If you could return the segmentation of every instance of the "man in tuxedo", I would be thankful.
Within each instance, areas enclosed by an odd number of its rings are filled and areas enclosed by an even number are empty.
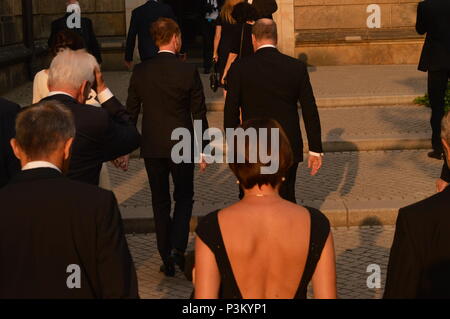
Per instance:
[[[240,117],[242,113],[242,121],[261,118],[269,118],[278,121],[285,131],[290,141],[294,156],[294,164],[285,178],[286,179],[280,190],[280,194],[283,198],[292,202],[296,203],[295,186],[296,175],[299,163],[303,161],[303,144],[300,127],[298,109],[298,102],[300,102],[308,139],[310,152],[309,157],[309,167],[312,175],[317,174],[322,164],[321,124],[306,65],[300,61],[280,53],[276,48],[277,40],[277,27],[274,21],[269,19],[262,19],[257,21],[253,27],[253,46],[256,52],[254,56],[246,57],[235,63],[231,68],[228,75],[228,92],[225,105],[224,118],[224,129],[237,127],[241,122]]]
[[[441,192],[413,205],[400,209],[397,221],[394,239],[390,255],[385,292],[384,298],[450,298],[450,250],[449,246],[450,238],[450,217],[449,213],[450,201],[450,188],[447,187]],[[450,115],[446,114],[442,122],[442,143],[447,161],[449,160],[450,148]]]
[[[20,106],[4,99],[0,98],[0,188],[6,185],[13,175],[15,175],[20,169],[20,164],[14,155],[10,146],[10,141],[15,135],[15,118],[20,110]]]
[[[170,6],[155,0],[148,0],[145,4],[133,10],[131,18],[130,25],[127,37],[125,53],[125,63],[128,68],[131,69],[133,64],[133,58],[136,42],[136,36],[138,39],[138,47],[141,61],[145,61],[156,56],[158,52],[158,50],[150,34],[150,28],[153,22],[154,22],[161,17],[165,17],[175,19],[175,16]]]
[[[187,247],[193,205],[194,187],[194,167],[192,155],[187,154],[187,160],[180,161],[172,156],[172,150],[178,142],[171,139],[176,129],[188,130],[190,137],[190,146],[199,141],[194,138],[195,134],[201,139],[204,133],[208,128],[207,113],[202,83],[198,71],[194,65],[185,63],[178,59],[176,55],[180,50],[182,45],[180,29],[174,20],[166,18],[160,18],[152,25],[152,34],[156,44],[160,50],[157,56],[136,66],[131,78],[127,106],[136,124],[142,107],[143,107],[142,138],[141,155],[144,159],[149,178],[157,238],[158,249],[164,264],[160,269],[168,276],[175,276],[175,264],[184,269],[184,254]],[[174,185],[174,191],[173,195],[175,203],[173,219],[171,217],[171,196],[169,186],[169,178],[171,174]],[[202,122],[202,131],[194,133],[193,119]],[[202,160],[201,167],[203,171],[206,167]],[[204,141],[201,146],[206,146]]]
[[[101,64],[102,62],[101,50],[95,34],[92,22],[89,18],[81,17],[81,28],[75,28],[71,29],[79,34],[83,39],[88,52],[92,54],[96,58],[98,63]],[[67,23],[69,17],[71,16],[72,12],[67,12],[64,16],[52,22],[51,27],[51,33],[50,37],[48,41],[48,45],[51,49],[53,46],[56,36],[59,32],[63,30],[70,29]],[[78,6],[78,1],[74,0],[68,0],[66,5],[70,5],[77,4]]]
[[[418,4],[416,28],[417,32],[422,35],[426,33],[426,37],[419,64],[419,70],[426,72],[428,71],[428,93],[432,110],[431,122],[432,132],[432,143],[433,151],[428,154],[430,158],[443,159],[443,150],[440,138],[441,126],[441,121],[444,114],[445,94],[450,74],[450,1],[446,0],[426,0]]]
[[[72,112],[57,101],[47,101],[27,108],[18,115],[16,123],[16,137],[11,142],[15,155],[20,159],[22,170],[11,181],[8,185],[0,190],[1,213],[0,234],[0,299],[73,299],[138,298],[138,289],[135,269],[125,237],[118,205],[113,193],[87,184],[72,181],[64,176],[70,158],[71,148],[75,135],[75,125]]]
[[[128,113],[107,87],[94,57],[82,50],[77,51],[65,50],[55,57],[50,67],[48,84],[50,93],[44,100],[56,100],[68,107],[74,114],[77,132],[73,147],[73,153],[68,174],[69,178],[98,186],[101,168],[103,163],[128,155],[139,147],[140,136]],[[102,107],[98,108],[85,104],[93,85],[96,84],[97,97]]]

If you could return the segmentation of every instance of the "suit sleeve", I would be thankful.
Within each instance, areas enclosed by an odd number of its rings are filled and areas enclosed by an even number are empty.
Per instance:
[[[240,109],[241,103],[240,99],[241,91],[240,74],[239,63],[234,63],[230,69],[227,76],[228,88],[227,95],[225,103],[224,116],[224,129],[231,128],[237,128],[240,124]]]
[[[418,4],[417,11],[416,30],[418,34],[419,33],[421,35],[425,34],[427,32],[426,21],[424,11],[424,6],[423,2],[421,2]]]
[[[139,298],[136,270],[131,256],[125,236],[121,217],[117,202],[113,194],[109,192],[106,200],[105,207],[98,219],[97,224],[97,257],[97,268],[101,285],[103,299],[135,299]]]
[[[105,138],[104,151],[104,162],[106,162],[131,153],[139,147],[140,141],[140,135],[136,127],[133,123],[129,114],[119,101],[114,97],[113,97],[101,105],[109,114],[109,123]]]
[[[322,143],[321,136],[321,124],[317,106],[316,103],[308,72],[306,65],[302,63],[300,73],[302,76],[300,83],[299,99],[302,111],[303,119],[307,135],[309,150],[316,153],[323,153]]]
[[[409,299],[417,297],[417,293],[418,281],[420,277],[417,258],[413,244],[413,240],[404,213],[406,212],[401,208],[397,220],[393,244],[391,249],[388,267],[386,283],[384,295],[384,299]]]
[[[133,12],[131,17],[129,30],[128,33],[126,42],[125,57],[125,61],[129,62],[133,61],[134,49],[135,51],[137,32],[138,34],[137,20],[135,14],[135,12]]]
[[[190,107],[193,120],[200,120],[202,123],[202,135],[208,130],[209,126],[207,118],[207,109],[205,101],[205,97],[204,93],[203,86],[199,73],[197,69],[195,69],[194,74],[193,85],[191,90],[190,103]],[[209,142],[203,139],[203,136],[196,136],[198,144],[199,146],[201,140],[202,150],[203,150]]]
[[[137,74],[136,67],[131,77],[128,91],[127,106],[127,110],[130,114],[132,123],[137,126],[139,115],[141,111],[142,100],[137,91]]]
[[[96,58],[98,63],[101,64],[102,62],[101,49],[94,31],[93,25],[91,20],[88,20],[89,30],[89,40],[88,47],[92,53]]]
[[[447,161],[446,159],[442,169],[441,176],[440,178],[445,181],[445,182],[450,183],[450,170],[447,163]]]

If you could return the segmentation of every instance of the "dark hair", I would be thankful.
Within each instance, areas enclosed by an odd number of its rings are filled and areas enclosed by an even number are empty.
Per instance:
[[[233,10],[232,12],[232,16],[235,21],[240,24],[250,21],[256,21],[258,18],[258,13],[255,7],[252,5],[246,2],[242,2],[235,5]]]
[[[71,111],[66,107],[56,101],[46,101],[23,109],[18,115],[16,121],[16,141],[25,154],[31,159],[36,160],[49,155],[55,151],[59,147],[60,143],[64,142],[71,138],[75,137],[75,128],[74,119]]]
[[[74,51],[86,48],[85,47],[84,39],[76,32],[71,30],[63,30],[58,32],[53,40],[51,44],[51,53],[55,56],[63,49],[70,49]]]
[[[160,47],[169,43],[174,35],[180,35],[181,33],[180,29],[178,25],[174,20],[167,18],[160,18],[154,22],[151,27],[150,32],[154,41],[156,46]]]
[[[253,25],[252,32],[255,37],[256,40],[271,40],[277,43],[278,39],[277,27],[276,23],[272,20],[268,19],[260,19]]]
[[[241,186],[245,189],[250,189],[256,186],[269,185],[275,188],[281,184],[289,169],[293,163],[293,154],[290,143],[283,129],[277,121],[270,119],[256,119],[244,122],[240,127],[245,131],[251,128],[256,129],[257,141],[251,146],[251,142],[249,138],[245,137],[245,142],[244,149],[239,149],[239,143],[237,143],[237,133],[234,139],[234,151],[235,157],[229,166],[238,179]],[[267,155],[271,156],[274,148],[272,143],[278,143],[278,171],[273,174],[262,174],[261,169],[270,165],[271,163],[266,164],[262,163],[259,152],[261,144],[260,137],[260,129],[267,129]],[[271,129],[279,129],[279,141],[272,140]],[[250,159],[250,149],[252,147],[253,151],[257,151],[257,161],[252,163]],[[244,163],[238,163],[237,153],[244,151]]]

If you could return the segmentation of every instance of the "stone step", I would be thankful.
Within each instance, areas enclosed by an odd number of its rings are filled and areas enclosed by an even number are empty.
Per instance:
[[[394,225],[398,209],[426,198],[435,193],[435,179],[439,177],[443,162],[427,158],[427,150],[404,150],[402,151],[371,151],[328,153],[324,158],[324,165],[317,176],[311,178],[305,162],[299,168],[296,186],[297,200],[304,205],[320,209],[326,214],[334,227],[368,225]],[[153,218],[151,206],[151,195],[148,184],[148,178],[142,160],[132,160],[129,172],[125,174],[110,167],[109,172],[113,189],[118,199],[128,232],[136,233],[153,231]],[[214,164],[209,167],[205,173],[200,173],[197,169],[195,175],[195,201],[192,224],[193,230],[199,218],[215,210],[223,208],[237,201],[238,191],[235,178],[226,164]]]

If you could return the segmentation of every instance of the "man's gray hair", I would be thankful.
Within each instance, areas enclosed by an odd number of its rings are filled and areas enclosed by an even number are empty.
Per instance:
[[[257,20],[252,29],[252,32],[255,37],[256,41],[266,40],[272,40],[275,45],[278,41],[278,37],[277,26],[276,22],[270,19],[264,18],[265,19],[261,19]]]
[[[72,113],[68,108],[56,101],[50,100],[26,108],[21,111],[17,117],[16,122],[16,141],[20,147],[30,159],[38,160],[51,154],[63,143],[70,139],[75,137],[76,131],[74,120]]]
[[[441,138],[445,140],[450,146],[450,112],[447,112],[444,116],[442,120],[441,127]]]
[[[49,71],[48,86],[53,87],[67,88],[77,90],[81,87],[84,81],[88,81],[92,86],[95,80],[94,70],[99,67],[95,57],[83,50],[74,51],[67,49],[58,54],[52,61]]]

